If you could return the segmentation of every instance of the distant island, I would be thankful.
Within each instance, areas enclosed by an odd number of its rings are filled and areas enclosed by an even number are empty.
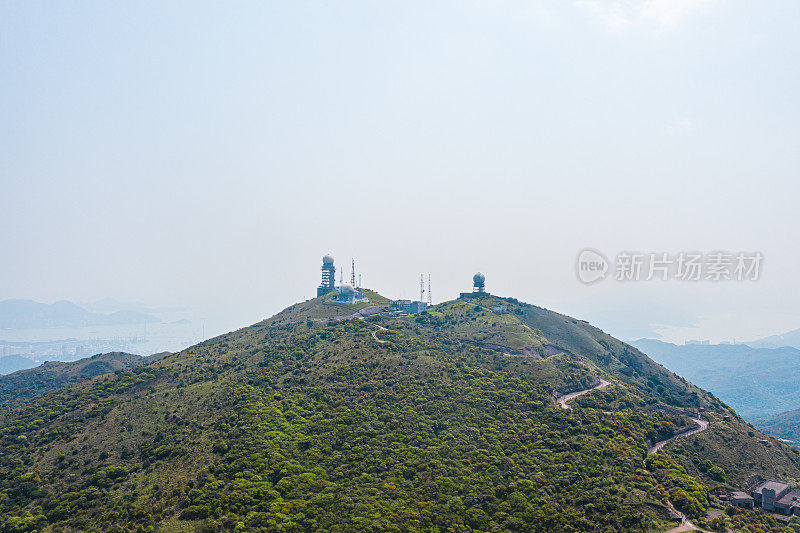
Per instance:
[[[52,304],[41,303],[32,300],[14,299],[0,301],[0,328],[4,330],[61,327],[104,326],[130,324],[161,323],[160,319],[155,316],[138,311],[130,310],[122,310],[107,314],[91,312],[73,302],[65,301],[59,301]]]

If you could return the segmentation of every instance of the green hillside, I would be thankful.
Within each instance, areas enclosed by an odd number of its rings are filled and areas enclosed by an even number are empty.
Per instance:
[[[296,305],[259,324],[220,336],[158,361],[71,385],[9,411],[0,422],[0,531],[665,531],[668,527],[667,501],[698,518],[712,502],[697,466],[710,456],[721,462],[714,483],[739,484],[749,459],[753,474],[770,474],[750,459],[747,442],[765,438],[740,423],[723,425],[723,416],[736,416],[715,398],[669,373],[639,352],[583,322],[509,299],[502,301],[507,313],[494,313],[495,299],[445,302],[422,316],[333,320],[363,308],[333,303],[323,297]],[[640,410],[659,401],[705,411],[714,422],[701,436],[715,435],[708,445],[681,450],[695,441],[694,436],[667,446],[666,453],[647,456],[648,442],[662,438],[684,423],[680,416]],[[554,389],[577,390],[599,379],[611,380],[612,386],[576,400],[574,409],[560,409],[552,399]],[[800,478],[798,454],[773,440],[776,462],[787,477]],[[718,440],[723,438],[727,453],[714,455]]]
[[[796,409],[767,417],[759,418],[753,420],[754,426],[768,434],[775,436],[791,444],[796,447],[800,446],[800,409]]]
[[[0,412],[71,384],[93,378],[100,375],[111,373],[148,363],[163,357],[167,352],[147,357],[119,352],[111,352],[81,359],[77,361],[67,362],[49,361],[37,367],[22,370],[0,377]]]

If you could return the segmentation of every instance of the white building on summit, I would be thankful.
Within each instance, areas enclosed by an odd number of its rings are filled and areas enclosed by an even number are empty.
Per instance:
[[[356,303],[369,302],[369,299],[362,293],[353,287],[352,283],[343,283],[338,288],[338,294],[333,296],[331,299],[332,302],[354,304]]]

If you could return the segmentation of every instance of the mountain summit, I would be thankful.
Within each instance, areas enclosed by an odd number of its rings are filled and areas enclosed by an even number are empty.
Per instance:
[[[362,290],[369,303],[337,303],[334,291],[293,306],[258,324],[214,338],[158,361],[73,384],[9,411],[1,422],[2,531],[498,531],[664,531],[674,506],[692,518],[700,518],[715,501],[707,489],[715,485],[742,486],[752,474],[800,479],[799,453],[773,439],[767,454],[760,435],[716,398],[664,369],[642,353],[582,321],[514,300],[485,294],[442,303],[421,314],[382,316],[377,312],[390,302],[373,291]],[[672,438],[694,427],[693,417],[706,425]]]

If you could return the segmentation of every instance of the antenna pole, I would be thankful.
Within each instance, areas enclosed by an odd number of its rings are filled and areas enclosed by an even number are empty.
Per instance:
[[[427,298],[427,302],[430,307],[432,304],[431,280],[431,277],[429,273],[428,275],[428,279]]]

